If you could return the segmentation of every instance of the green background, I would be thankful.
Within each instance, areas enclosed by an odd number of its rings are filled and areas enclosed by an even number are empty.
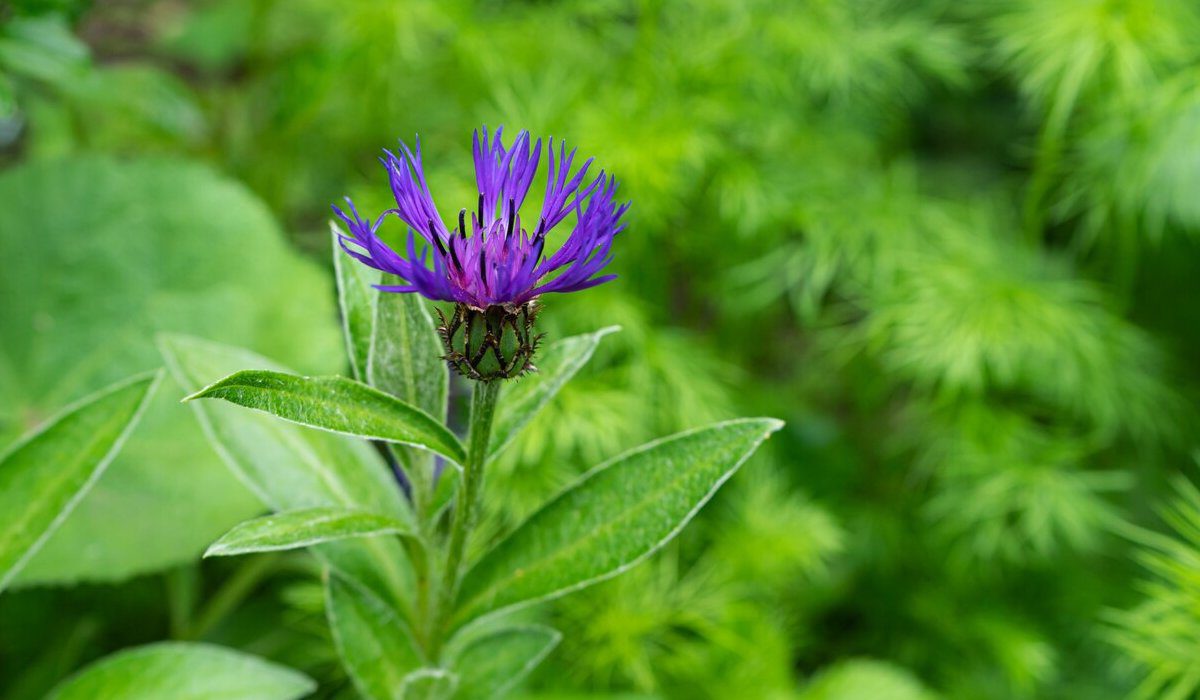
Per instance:
[[[621,325],[489,475],[485,533],[501,534],[589,465],[656,436],[738,415],[774,415],[788,421],[677,542],[625,576],[554,603],[536,614],[566,636],[522,691],[531,698],[746,698],[815,699],[1192,697],[1200,684],[1200,496],[1196,495],[1200,328],[1200,7],[1187,0],[850,0],[523,0],[17,0],[0,6],[0,441],[6,444],[63,405],[115,379],[160,365],[153,334],[179,331],[251,348],[305,372],[344,371],[328,252],[329,204],[350,193],[364,210],[381,211],[390,197],[378,150],[420,133],[431,190],[446,217],[475,200],[469,132],[483,124],[562,138],[618,177],[633,207],[615,248],[617,281],[571,297],[549,297],[540,324],[553,337]],[[168,381],[120,458],[0,601],[0,699],[35,698],[77,667],[119,648],[173,637],[230,645],[296,667],[320,681],[319,698],[353,693],[330,648],[315,565],[305,555],[197,563],[207,543],[261,507],[218,461]]]

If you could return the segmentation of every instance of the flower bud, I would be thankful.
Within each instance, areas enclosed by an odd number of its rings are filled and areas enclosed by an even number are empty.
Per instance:
[[[460,375],[479,381],[513,378],[537,369],[531,361],[542,336],[533,334],[533,327],[540,307],[536,299],[519,305],[507,304],[492,305],[481,309],[462,303],[456,304],[453,314],[448,318],[439,310],[440,324],[438,331],[447,352],[443,357]]]

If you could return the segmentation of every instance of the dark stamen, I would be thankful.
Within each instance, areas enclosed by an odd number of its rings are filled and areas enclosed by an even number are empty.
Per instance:
[[[487,285],[486,266],[485,250],[481,249],[479,259],[479,267],[480,277],[485,286]]]
[[[534,260],[540,262],[544,249],[545,241],[545,237],[537,237],[532,250]]]
[[[478,215],[479,237],[481,241],[486,240],[486,234],[488,226],[483,219],[483,215],[484,195],[480,192],[478,203]]]
[[[448,242],[448,245],[450,257],[455,268],[461,273],[463,269],[460,261],[457,255],[453,240]]]
[[[459,220],[459,231],[461,236],[465,238],[466,237],[465,214],[466,210],[465,208],[460,211],[458,222]]]
[[[434,227],[434,223],[432,219],[428,219],[428,223],[430,236],[436,246],[444,258],[447,254],[447,252],[441,241]]]
[[[508,227],[506,235],[506,239],[512,236],[515,223],[515,199],[509,199],[509,206]]]
[[[541,218],[541,219],[535,235],[540,236],[544,235],[544,231],[546,223],[545,217]]]

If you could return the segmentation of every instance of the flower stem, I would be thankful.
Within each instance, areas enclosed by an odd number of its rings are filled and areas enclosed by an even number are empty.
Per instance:
[[[484,466],[487,456],[491,430],[499,388],[499,381],[479,381],[474,383],[468,436],[467,457],[457,495],[446,564],[443,574],[437,612],[437,631],[434,635],[429,652],[433,658],[438,654],[447,622],[452,612],[451,608],[461,580],[464,555],[468,538],[476,523],[479,507]]]

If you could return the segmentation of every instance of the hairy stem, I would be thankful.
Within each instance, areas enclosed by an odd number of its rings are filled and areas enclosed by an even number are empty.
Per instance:
[[[437,610],[437,630],[433,636],[429,652],[432,658],[439,653],[446,621],[451,617],[453,601],[461,580],[465,550],[469,535],[475,526],[478,513],[484,466],[487,456],[491,430],[499,388],[499,382],[481,381],[474,384],[469,428],[467,457],[456,499],[454,516],[451,528],[450,539]]]

